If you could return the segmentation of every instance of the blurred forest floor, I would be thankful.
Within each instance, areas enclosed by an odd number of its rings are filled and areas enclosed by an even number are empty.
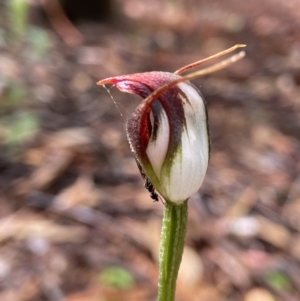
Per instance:
[[[300,300],[300,17],[300,2],[295,0],[213,1],[150,1],[127,0],[101,1],[102,9],[92,1],[76,6],[70,21],[54,0],[25,2],[13,0],[0,2],[0,262],[0,301],[155,301],[157,292],[159,238],[163,203],[153,203],[145,189],[126,140],[125,127],[126,118],[140,102],[137,97],[123,94],[112,88],[108,91],[96,85],[97,81],[109,76],[154,70],[173,71],[187,64],[216,53],[238,43],[247,44],[246,58],[227,69],[194,81],[207,99],[212,143],[212,154],[208,173],[202,188],[189,202],[189,221],[185,252],[178,282],[177,301],[251,301]]]

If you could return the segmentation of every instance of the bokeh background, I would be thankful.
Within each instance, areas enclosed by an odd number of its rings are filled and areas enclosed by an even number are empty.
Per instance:
[[[157,260],[163,203],[153,203],[145,189],[126,140],[125,127],[126,119],[139,102],[137,97],[121,93],[113,88],[96,86],[97,81],[109,76],[154,70],[173,71],[187,64],[216,53],[238,43],[247,43],[247,57],[229,68],[193,81],[206,97],[209,112],[212,146],[212,155],[206,179],[200,191],[190,199],[189,221],[185,252],[178,282],[177,301],[184,301],[292,301],[300,299],[300,13],[300,0],[254,0],[250,1],[228,0],[224,1],[210,0],[88,0],[1,0],[0,5],[0,301],[156,301],[158,269]]]

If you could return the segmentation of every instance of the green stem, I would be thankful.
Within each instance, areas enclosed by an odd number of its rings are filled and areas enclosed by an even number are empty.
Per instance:
[[[178,206],[167,201],[164,213],[162,228],[160,249],[159,270],[160,268],[159,276],[159,280],[158,301],[174,301],[175,299],[176,282],[184,248],[184,244],[186,232],[188,211],[187,200]]]

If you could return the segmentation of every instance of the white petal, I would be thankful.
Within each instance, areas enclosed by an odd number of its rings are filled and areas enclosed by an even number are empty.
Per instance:
[[[164,174],[161,180],[170,201],[180,203],[187,199],[200,188],[207,170],[209,155],[209,141],[207,127],[207,120],[204,102],[200,94],[191,84],[186,83],[182,83],[178,85],[188,98],[189,102],[184,99],[184,110],[186,121],[186,127],[183,132],[181,141],[182,145],[182,150],[174,160],[174,163],[171,168],[170,179]]]
[[[170,129],[168,119],[166,114],[164,110],[162,109],[159,121],[158,130],[156,138],[156,140],[153,140],[150,138],[146,151],[147,155],[156,174],[158,178],[160,178],[160,174],[161,168],[165,159],[168,148],[169,141]],[[151,112],[150,118],[152,123],[153,123],[153,117]]]

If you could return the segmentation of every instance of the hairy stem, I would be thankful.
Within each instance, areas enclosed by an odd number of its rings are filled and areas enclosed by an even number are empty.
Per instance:
[[[167,201],[165,208],[162,227],[160,251],[159,268],[160,269],[159,276],[159,280],[158,301],[174,301],[175,299],[176,282],[183,252],[186,232],[188,211],[187,200],[178,206]]]

